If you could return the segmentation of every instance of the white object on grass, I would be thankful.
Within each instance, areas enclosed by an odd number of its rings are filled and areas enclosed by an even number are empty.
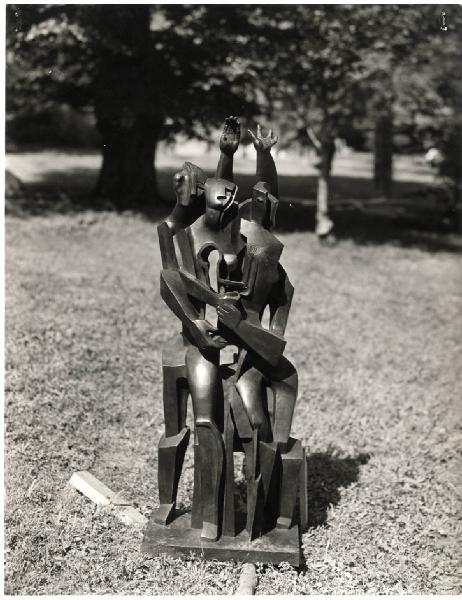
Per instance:
[[[121,521],[126,525],[143,526],[147,523],[147,519],[124,498],[120,494],[113,491],[95,477],[89,471],[80,471],[74,473],[69,481],[70,485],[83,494],[99,506],[113,506],[116,510],[116,514]]]

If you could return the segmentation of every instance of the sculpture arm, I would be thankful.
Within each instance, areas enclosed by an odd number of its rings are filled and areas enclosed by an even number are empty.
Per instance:
[[[286,272],[281,265],[278,265],[278,269],[280,273],[280,280],[273,288],[269,304],[270,308],[270,331],[282,336],[286,333],[285,332],[294,292],[294,288],[290,282]]]
[[[239,298],[239,294],[235,292],[221,296],[202,282],[181,268],[179,274],[187,293],[217,309],[217,314],[221,322],[243,341],[245,345],[256,353],[272,366],[276,366],[281,358],[286,343],[283,337],[276,332],[269,331],[258,325],[252,324],[243,319],[240,310],[235,304]]]
[[[257,152],[256,173],[257,181],[265,181],[268,192],[277,198],[278,198],[278,183],[277,172],[273,157],[269,151],[267,152]]]
[[[220,140],[220,150],[221,152],[216,171],[216,177],[233,182],[233,157],[238,147],[240,139],[240,124],[237,118],[232,116],[226,118],[224,128]]]
[[[192,303],[184,288],[179,272],[174,270],[165,269],[161,272],[160,283],[160,289],[162,298],[170,309],[180,320],[191,337],[191,341],[195,343],[199,348],[205,349],[210,347],[219,349],[225,346],[226,342],[222,337],[217,334],[217,329],[205,320],[200,318],[197,310]]]
[[[274,368],[279,363],[285,348],[286,342],[284,338],[275,332],[269,331],[260,326],[252,324],[244,319],[240,321],[235,330],[238,337],[244,342],[246,346],[257,354]]]
[[[163,269],[177,269],[179,267],[174,244],[173,239],[174,232],[168,222],[164,220],[157,228],[160,250]]]
[[[219,302],[219,295],[215,291],[202,281],[198,279],[193,275],[182,268],[180,268],[179,273],[182,283],[187,294],[206,304],[217,307]]]
[[[234,182],[233,167],[233,155],[229,155],[221,153],[218,163],[216,171],[216,177],[218,178],[225,179],[229,181]]]
[[[180,320],[186,326],[192,325],[193,321],[199,319],[199,315],[197,310],[192,303],[184,289],[180,276],[178,271],[167,269],[162,269],[160,277],[160,287],[161,297],[170,309]]]
[[[272,128],[270,129],[268,135],[264,137],[261,131],[261,126],[257,124],[257,134],[255,135],[252,131],[248,130],[248,132],[251,137],[257,153],[256,172],[257,181],[264,181],[268,190],[273,196],[278,197],[278,186],[277,171],[271,152],[271,148],[276,144],[278,139],[277,136],[273,136]]]

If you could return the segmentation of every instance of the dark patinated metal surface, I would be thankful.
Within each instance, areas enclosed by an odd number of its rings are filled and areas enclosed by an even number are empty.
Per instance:
[[[159,526],[151,519],[146,530],[141,550],[145,553],[154,556],[161,554],[167,554],[175,556],[187,556],[193,553],[209,559],[214,559],[222,561],[229,560],[241,562],[259,562],[267,564],[277,564],[286,562],[296,567],[300,566],[301,561],[299,528],[297,524],[288,530],[274,529],[256,539],[250,541],[245,528],[235,536],[222,536],[217,542],[211,542],[200,538],[200,530],[190,528],[190,514],[185,514],[180,516],[168,527]]]
[[[215,178],[207,178],[199,167],[187,162],[174,177],[177,204],[169,217],[158,228],[163,269],[161,273],[161,296],[182,325],[182,331],[171,338],[164,349],[162,361],[165,430],[158,447],[158,481],[160,507],[154,511],[144,538],[143,549],[150,554],[199,552],[211,558],[278,563],[284,561],[296,565],[300,563],[299,523],[305,528],[307,521],[307,475],[305,454],[300,442],[290,436],[298,385],[297,370],[283,354],[287,343],[284,337],[294,290],[280,262],[283,246],[272,232],[278,203],[277,171],[270,150],[277,140],[271,133],[264,137],[259,126],[256,135],[249,131],[257,153],[256,182],[250,199],[238,204],[238,190],[233,180],[233,155],[239,145],[240,125],[236,117],[227,117],[220,143],[221,154]],[[179,516],[176,510],[177,488],[190,435],[186,426],[187,400],[190,395],[194,418],[194,489],[191,514]],[[246,515],[237,514],[235,505],[234,454],[243,451],[245,458]],[[220,351],[232,345],[237,351],[228,365],[221,365]],[[261,320],[266,308],[270,311],[269,326],[264,327]],[[217,254],[216,273],[211,268],[212,252]],[[211,323],[210,313],[217,318]]]

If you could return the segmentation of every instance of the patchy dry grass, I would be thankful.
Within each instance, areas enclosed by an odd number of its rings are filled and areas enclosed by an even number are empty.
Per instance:
[[[358,245],[346,238],[332,248],[320,247],[312,233],[281,234],[285,247],[283,261],[297,289],[288,332],[288,354],[299,365],[300,393],[293,429],[309,450],[310,529],[303,535],[304,567],[299,569],[262,567],[257,593],[461,593],[460,573],[461,507],[461,385],[461,265],[448,240],[419,247],[392,239],[380,244]],[[96,507],[66,484],[75,470],[88,469],[109,486],[130,497],[147,517],[156,503],[156,446],[163,429],[159,350],[174,328],[169,310],[161,303],[158,290],[159,260],[155,224],[134,215],[87,212],[79,214],[7,220],[6,441],[6,593],[15,594],[115,593],[120,594],[228,594],[236,589],[239,564],[147,557],[139,553],[141,536],[118,522],[110,511]],[[181,503],[190,504],[193,466],[189,455],[180,492]]]

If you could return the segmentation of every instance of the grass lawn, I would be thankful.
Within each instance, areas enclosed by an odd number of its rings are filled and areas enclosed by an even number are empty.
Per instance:
[[[283,262],[296,289],[288,330],[287,355],[298,365],[300,389],[292,432],[308,447],[310,528],[302,535],[304,567],[259,567],[258,594],[409,593],[461,593],[461,406],[461,304],[460,238],[443,231],[428,231],[416,221],[362,220],[354,213],[340,228],[339,243],[330,249],[319,245],[313,233],[282,228]],[[6,220],[6,424],[5,591],[10,594],[230,594],[237,588],[239,564],[162,557],[150,558],[140,554],[141,534],[120,523],[109,509],[98,508],[67,485],[73,471],[85,469],[130,499],[147,517],[157,502],[157,443],[163,431],[160,366],[161,347],[177,325],[160,298],[158,280],[160,265],[155,222],[137,214],[86,211],[34,216],[8,216]],[[180,506],[190,506],[192,489],[192,457],[189,453],[180,487]]]

